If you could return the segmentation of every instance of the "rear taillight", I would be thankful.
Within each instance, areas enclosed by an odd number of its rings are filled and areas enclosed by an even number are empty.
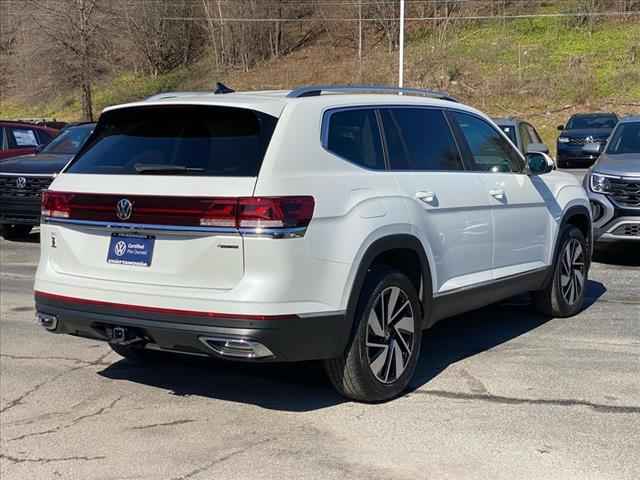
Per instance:
[[[315,205],[314,198],[310,196],[258,197],[178,197],[72,193],[51,191],[44,191],[42,198],[42,217],[65,218],[82,221],[127,223],[147,225],[196,226],[241,229],[286,229],[307,227],[312,219]],[[124,199],[128,200],[130,210],[123,211],[118,209],[118,203]]]
[[[236,228],[237,220],[238,203],[237,199],[231,198],[215,198],[210,201],[200,218],[199,223],[202,226],[229,227]]]
[[[237,227],[244,228],[289,228],[306,227],[310,223],[314,209],[314,201],[313,197],[307,196],[293,196],[289,197],[259,197],[243,198],[239,199],[238,220]]]
[[[44,191],[42,194],[41,215],[47,217],[66,218],[70,218],[70,201],[74,194],[60,192]]]

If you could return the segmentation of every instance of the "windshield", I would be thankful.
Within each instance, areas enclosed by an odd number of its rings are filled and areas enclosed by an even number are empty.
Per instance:
[[[623,123],[619,125],[613,134],[608,146],[606,153],[610,155],[635,153],[636,154],[640,154],[640,122],[636,122],[634,123]]]
[[[174,106],[156,106],[120,109],[104,113],[90,141],[67,170],[68,173],[178,175],[253,177],[257,176],[277,121],[275,117],[248,109],[223,107],[178,105]]]
[[[515,127],[510,125],[498,125],[501,130],[505,133],[514,144],[517,144],[516,134],[515,133]]]
[[[575,116],[570,119],[566,127],[568,129],[613,129],[616,125],[618,121],[617,117],[613,115],[603,115],[599,116]]]
[[[42,153],[53,154],[73,154],[77,153],[95,126],[94,124],[86,124],[66,128],[50,143],[42,150]]]

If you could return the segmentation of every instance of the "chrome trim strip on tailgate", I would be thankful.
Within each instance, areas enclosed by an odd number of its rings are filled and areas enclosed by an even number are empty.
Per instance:
[[[100,221],[80,220],[51,217],[42,217],[42,223],[57,225],[70,225],[81,226],[96,230],[106,230],[122,232],[143,232],[182,235],[223,236],[242,236],[264,238],[298,238],[304,236],[307,227],[285,228],[280,229],[272,228],[241,228],[239,229],[232,227],[177,226],[169,225],[124,223]]]

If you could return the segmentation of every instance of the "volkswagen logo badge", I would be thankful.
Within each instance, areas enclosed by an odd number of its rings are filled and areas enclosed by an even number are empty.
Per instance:
[[[115,245],[114,250],[115,255],[119,257],[121,257],[126,253],[127,247],[126,242],[122,241],[118,241]]]
[[[116,211],[117,217],[121,220],[127,220],[131,217],[133,209],[132,202],[125,198],[119,200],[116,206]]]
[[[27,181],[25,177],[18,177],[16,180],[16,186],[18,189],[22,189],[26,188],[27,182]]]
[[[585,143],[595,143],[594,137],[592,136],[587,136],[585,139]]]

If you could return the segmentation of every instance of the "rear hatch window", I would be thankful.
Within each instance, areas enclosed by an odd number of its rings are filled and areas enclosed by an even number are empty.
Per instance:
[[[247,109],[211,106],[155,106],[126,108],[104,112],[94,133],[65,173],[127,175],[178,175],[232,177],[257,177],[278,119],[263,113]]]

